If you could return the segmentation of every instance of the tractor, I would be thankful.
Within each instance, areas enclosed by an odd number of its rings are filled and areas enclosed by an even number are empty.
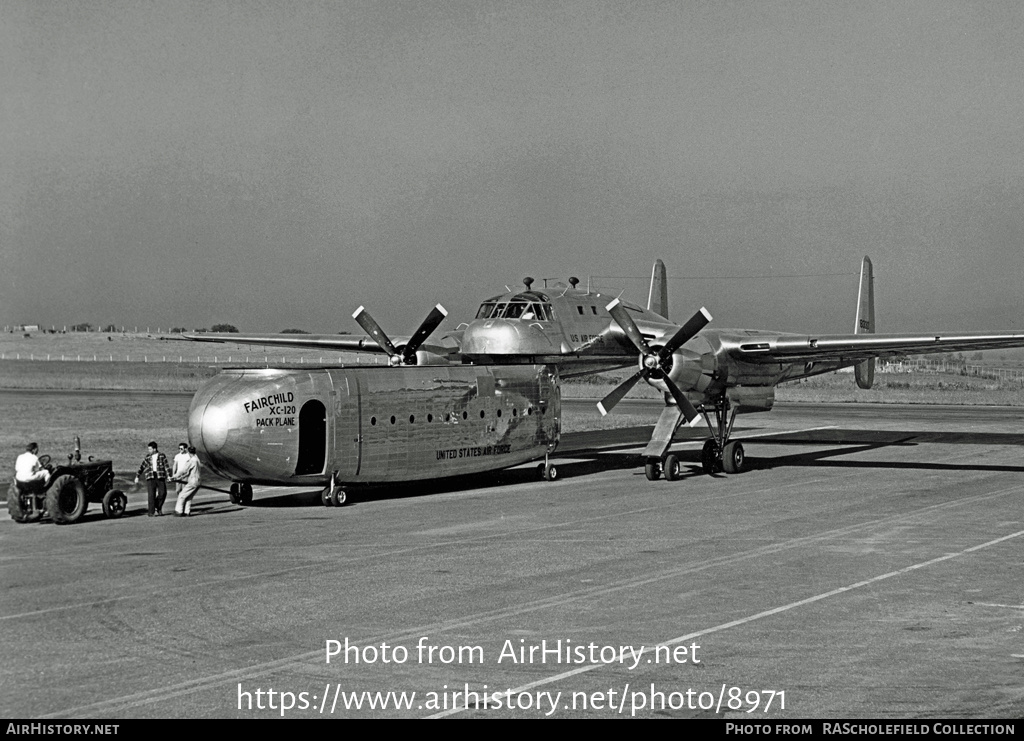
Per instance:
[[[85,513],[90,502],[101,504],[105,517],[118,518],[124,514],[127,504],[127,496],[121,491],[113,488],[114,480],[112,460],[95,460],[90,455],[86,461],[81,461],[80,442],[76,436],[75,452],[69,455],[67,464],[51,465],[51,456],[44,455],[39,457],[40,464],[51,472],[48,485],[41,481],[26,483],[12,480],[8,493],[8,510],[12,519],[20,523],[35,522],[47,514],[55,524],[70,524],[79,520]]]

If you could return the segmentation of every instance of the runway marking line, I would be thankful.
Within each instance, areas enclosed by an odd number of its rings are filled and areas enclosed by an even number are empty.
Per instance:
[[[656,652],[659,648],[668,647],[785,612],[863,587],[987,548],[1017,537],[1024,535],[1023,530],[960,551],[935,558],[835,589],[807,598],[705,629],[667,640],[649,649],[645,646],[638,655],[651,651]],[[590,664],[520,686],[508,691],[515,694],[550,684],[602,668],[605,664]],[[443,718],[461,713],[470,708],[446,710],[426,717],[430,719]]]
[[[373,643],[379,640],[400,640],[425,634],[443,632],[567,604],[580,599],[590,599],[713,568],[723,566],[852,533],[858,530],[877,526],[881,522],[892,523],[894,518],[886,517],[766,546],[742,553],[669,570],[640,579],[628,579],[619,583],[552,596],[510,609],[503,609],[469,615],[442,623],[425,625],[365,638],[362,642]],[[186,681],[164,688],[155,688],[130,695],[63,710],[39,717],[56,718],[64,716],[87,717],[86,713],[112,712],[115,708],[141,706],[187,694],[239,678],[252,678],[289,665],[322,658],[323,650],[317,650]],[[939,557],[780,607],[664,642],[660,646],[670,646],[694,637],[716,632],[813,602],[988,547],[1024,534],[1020,531],[992,541]],[[964,505],[1018,491],[1018,486],[930,506],[894,519],[914,519],[928,512]],[[524,685],[519,691],[555,681],[581,672],[576,671]]]

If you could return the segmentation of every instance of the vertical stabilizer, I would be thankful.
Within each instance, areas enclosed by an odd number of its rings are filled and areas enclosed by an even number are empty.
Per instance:
[[[661,316],[667,320],[669,317],[667,280],[665,266],[662,260],[658,259],[654,264],[651,281],[648,305],[649,310]]]
[[[875,334],[875,321],[873,279],[873,267],[869,257],[865,256],[862,263],[855,330],[855,334]],[[868,389],[872,387],[874,375],[875,359],[871,358],[860,363],[855,366],[855,376],[858,387]]]

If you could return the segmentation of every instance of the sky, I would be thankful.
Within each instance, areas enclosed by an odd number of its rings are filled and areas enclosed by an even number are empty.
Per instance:
[[[1024,3],[930,0],[841,3],[756,1],[486,2],[137,0],[111,1],[0,0],[0,323],[207,327],[225,322],[247,332],[360,332],[350,315],[363,304],[390,335],[409,334],[436,302],[450,310],[445,329],[471,318],[479,302],[533,276],[540,283],[576,276],[607,292],[645,303],[652,262],[661,257],[669,270],[672,318],[680,322],[705,305],[718,326],[824,333],[852,331],[860,259],[873,258],[878,332],[1021,330],[1024,318]]]

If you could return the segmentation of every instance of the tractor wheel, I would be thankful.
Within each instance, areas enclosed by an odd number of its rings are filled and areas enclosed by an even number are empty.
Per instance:
[[[107,518],[114,519],[119,518],[125,513],[127,502],[127,498],[125,494],[118,490],[110,490],[104,496],[102,502],[102,506],[104,514]]]
[[[41,517],[42,511],[37,511],[33,512],[31,508],[27,509],[23,508],[21,498],[16,483],[12,482],[9,488],[7,501],[9,514],[14,521],[20,523],[34,522]]]
[[[76,522],[84,513],[87,503],[87,498],[83,484],[78,479],[71,475],[66,474],[57,478],[48,488],[46,494],[46,507],[51,517],[56,524],[70,524]]]

